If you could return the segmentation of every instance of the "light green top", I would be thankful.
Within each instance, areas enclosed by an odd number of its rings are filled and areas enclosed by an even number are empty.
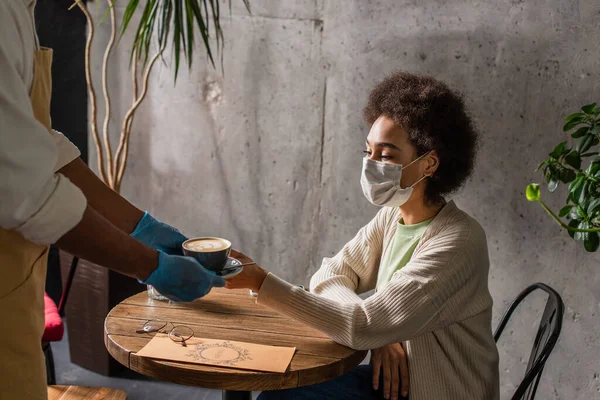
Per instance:
[[[429,224],[434,219],[432,218],[419,223],[411,225],[405,225],[402,218],[399,221],[396,232],[392,241],[390,250],[386,254],[380,265],[376,288],[380,290],[389,283],[394,273],[402,268],[409,262],[418,243]]]

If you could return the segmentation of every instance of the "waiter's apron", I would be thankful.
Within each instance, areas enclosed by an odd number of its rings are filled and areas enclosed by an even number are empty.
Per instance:
[[[41,340],[44,330],[44,293],[48,252],[48,246],[37,245],[24,238],[20,233],[0,228],[0,400],[12,400],[47,399],[45,360],[41,346]],[[51,129],[50,116],[52,49],[42,48],[34,53],[34,74],[30,97],[35,117],[49,130]]]

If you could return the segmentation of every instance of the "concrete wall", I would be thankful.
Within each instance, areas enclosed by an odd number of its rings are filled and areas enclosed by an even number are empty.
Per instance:
[[[487,231],[492,265],[490,281],[496,321],[508,303],[525,285],[543,280],[562,294],[567,307],[562,338],[544,371],[538,399],[600,399],[599,333],[600,279],[597,254],[588,254],[550,221],[540,208],[525,201],[523,192],[527,183],[543,178],[533,169],[561,139],[561,117],[590,101],[600,101],[600,4],[595,0],[470,1],[456,0],[391,1],[252,0],[253,16],[248,16],[240,1],[234,1],[233,16],[224,19],[225,33],[224,75],[206,64],[205,56],[199,51],[190,74],[184,68],[174,88],[172,70],[160,65],[153,73],[149,97],[136,118],[131,145],[131,158],[122,192],[130,199],[190,235],[219,235],[231,239],[236,247],[258,260],[264,266],[295,283],[306,283],[324,256],[335,254],[377,211],[364,200],[359,185],[361,151],[368,129],[360,115],[372,84],[397,68],[432,75],[463,91],[481,130],[482,146],[476,171],[468,186],[454,199],[481,222]],[[524,306],[500,343],[502,392],[505,400],[521,379],[544,298],[540,295]],[[130,100],[126,48],[121,45],[110,85],[115,89],[115,106],[122,110]],[[101,25],[95,55],[98,64],[100,43],[107,38],[108,23]],[[556,209],[565,197],[544,195]],[[94,14],[102,15],[102,6]]]

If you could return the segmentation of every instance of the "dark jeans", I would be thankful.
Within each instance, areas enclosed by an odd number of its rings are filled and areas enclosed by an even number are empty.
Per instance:
[[[383,385],[383,377],[380,378],[379,391],[374,391],[372,387],[372,365],[361,365],[350,372],[332,380],[315,385],[283,390],[264,392],[258,397],[258,400],[299,400],[332,399],[359,400],[367,399],[378,400],[383,399],[383,392],[381,389]]]

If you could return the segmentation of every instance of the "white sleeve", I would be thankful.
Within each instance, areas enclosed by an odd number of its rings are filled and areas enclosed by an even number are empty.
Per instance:
[[[5,3],[0,1],[0,198],[0,228],[18,230],[23,236],[38,244],[49,244],[56,241],[75,226],[81,219],[87,204],[84,194],[64,176],[54,173],[56,166],[60,164],[56,142],[45,127],[35,119],[28,95],[28,86],[19,72],[25,68],[33,68],[33,65],[24,65],[24,51],[34,51],[33,44],[30,49],[23,49],[24,43],[19,33],[31,26],[19,26],[14,16],[15,10]]]
[[[356,236],[345,245],[340,252],[333,257],[324,259],[321,267],[314,275],[311,280],[310,287],[311,292],[330,299],[342,302],[354,303],[363,301],[358,295],[375,289],[376,281],[382,254],[386,221],[388,210],[382,208],[373,219],[358,232]]]
[[[57,161],[53,170],[55,172],[59,170],[63,167],[79,157],[80,157],[81,153],[79,149],[64,135],[58,131],[52,130],[51,132],[58,154]]]

